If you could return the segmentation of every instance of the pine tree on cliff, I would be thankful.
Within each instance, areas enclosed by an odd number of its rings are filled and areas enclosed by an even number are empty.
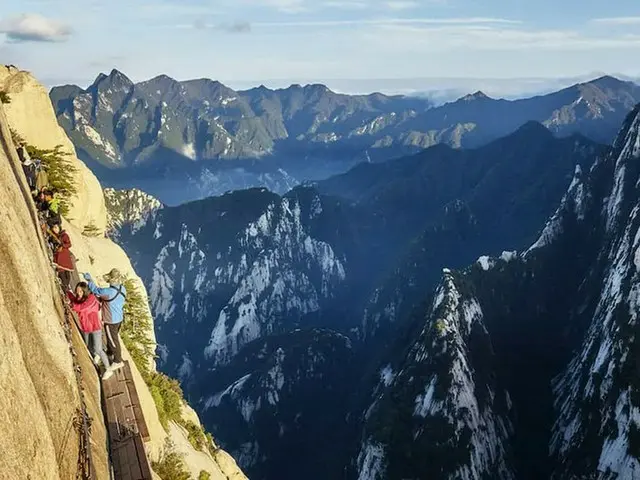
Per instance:
[[[8,104],[11,103],[11,100],[9,95],[4,91],[0,90],[0,103],[4,104]]]
[[[148,307],[137,285],[131,278],[127,278],[124,283],[127,293],[127,297],[124,308],[124,319],[121,334],[123,342],[130,354],[138,369],[147,383],[150,372],[150,364],[154,357],[154,348],[153,343],[149,338],[149,333],[152,328],[152,321],[148,313]]]
[[[63,216],[67,216],[69,211],[69,199],[77,193],[77,186],[74,179],[77,173],[77,168],[67,158],[70,154],[62,150],[61,144],[52,149],[41,149],[27,143],[21,135],[12,129],[11,134],[14,145],[25,144],[30,158],[41,160],[42,164],[48,175],[50,185],[57,193],[61,201],[60,212]]]

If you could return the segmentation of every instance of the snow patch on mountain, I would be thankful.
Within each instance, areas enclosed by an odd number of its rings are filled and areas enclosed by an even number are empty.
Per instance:
[[[304,228],[301,217],[301,208],[298,202],[284,198],[276,204],[271,204],[259,218],[251,223],[238,235],[239,247],[244,251],[258,251],[257,255],[251,264],[247,260],[247,256],[243,254],[237,263],[217,266],[215,273],[217,283],[236,283],[235,291],[219,315],[208,345],[204,351],[204,356],[218,363],[227,361],[236,354],[241,346],[254,340],[267,333],[277,319],[293,313],[300,316],[319,310],[321,299],[331,297],[336,286],[345,280],[346,274],[342,260],[338,259],[331,246],[310,236]],[[314,286],[311,276],[319,276],[319,289]],[[297,265],[302,265],[305,269],[300,269]]]
[[[194,143],[188,143],[183,145],[182,150],[182,154],[188,158],[192,160],[196,160],[196,152],[195,148]]]
[[[107,208],[108,222],[108,234],[113,237],[117,238],[124,227],[129,227],[131,233],[135,233],[146,224],[148,218],[155,212],[164,206],[154,197],[138,189],[122,190],[116,190],[112,188],[105,188],[103,191]]]
[[[383,480],[385,472],[384,463],[385,452],[383,445],[368,442],[364,445],[359,454],[357,461],[360,466],[358,476],[358,480]]]
[[[499,258],[503,261],[508,263],[509,262],[516,260],[518,257],[518,255],[516,251],[503,251]]]
[[[84,124],[82,128],[84,133],[89,140],[96,146],[101,148],[107,156],[113,160],[117,160],[118,158],[114,148],[109,141],[105,140],[94,128],[87,124]]]
[[[387,364],[380,372],[380,380],[382,384],[386,387],[387,387],[392,383],[395,376],[392,368],[390,364]]]
[[[190,359],[188,354],[183,354],[183,361],[178,370],[178,377],[181,382],[186,382],[191,376],[193,372],[193,364]]]
[[[640,406],[635,398],[637,390],[629,376],[637,375],[637,350],[635,346],[639,307],[640,277],[634,264],[640,237],[640,208],[637,204],[637,193],[633,190],[637,180],[638,170],[634,163],[639,153],[635,147],[640,140],[640,114],[636,111],[636,116],[617,139],[612,153],[598,166],[605,167],[607,161],[613,168],[610,193],[604,198],[603,207],[595,205],[595,216],[599,215],[606,231],[602,239],[602,248],[595,262],[594,271],[603,271],[600,277],[585,280],[582,291],[587,297],[580,299],[581,303],[596,300],[595,308],[589,316],[589,325],[584,341],[567,366],[553,381],[554,405],[557,417],[553,426],[550,450],[557,460],[556,478],[565,477],[584,462],[584,448],[590,448],[589,454],[597,460],[597,471],[593,478],[636,478],[640,473],[640,465],[635,444],[640,427]],[[636,205],[625,205],[626,199],[635,198]],[[577,219],[585,218],[583,212],[574,211]]]
[[[257,411],[267,405],[276,406],[280,401],[279,393],[285,385],[285,377],[283,365],[286,356],[283,348],[278,348],[275,353],[275,363],[264,375],[254,374],[248,374],[235,381],[223,390],[207,398],[204,403],[205,410],[214,407],[218,407],[224,402],[230,402],[242,416],[245,422],[249,423]],[[254,387],[252,382],[259,382],[259,390]]]
[[[472,479],[499,473],[499,478],[510,479],[515,477],[508,463],[508,443],[513,427],[507,414],[496,411],[495,401],[498,396],[504,397],[506,392],[497,390],[494,385],[487,385],[489,398],[479,402],[477,394],[483,387],[476,385],[476,374],[470,358],[470,350],[474,347],[469,343],[472,331],[479,331],[482,336],[489,337],[483,322],[484,315],[479,303],[475,298],[462,294],[456,283],[457,274],[446,272],[423,327],[402,363],[404,367],[395,376],[392,382],[387,382],[382,374],[378,393],[365,418],[372,422],[372,412],[382,407],[386,395],[396,396],[389,391],[415,390],[417,381],[423,386],[412,402],[413,422],[411,437],[415,441],[432,434],[433,422],[443,420],[452,428],[452,438],[460,438],[464,431],[470,435],[468,447],[470,454],[468,459],[458,465],[446,478]],[[383,478],[378,472],[384,452],[381,446],[385,443],[375,435],[364,438],[357,461],[360,478]],[[416,378],[417,367],[421,373]],[[445,398],[438,392],[446,392]]]
[[[175,310],[175,304],[173,300],[173,294],[174,282],[172,273],[172,269],[165,270],[165,260],[170,259],[170,250],[175,247],[175,242],[170,241],[168,245],[162,248],[158,256],[154,267],[150,290],[149,291],[150,300],[156,323],[169,321]]]
[[[442,409],[442,402],[438,401],[434,401],[433,397],[438,379],[437,375],[435,375],[425,389],[424,394],[418,395],[415,400],[415,404],[414,415],[422,417],[426,417],[429,415],[433,415]]]
[[[478,258],[477,262],[482,269],[486,271],[487,271],[492,268],[495,264],[494,260],[487,256],[482,256]]]

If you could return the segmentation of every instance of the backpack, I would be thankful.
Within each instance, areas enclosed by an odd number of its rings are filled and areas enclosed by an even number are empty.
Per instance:
[[[126,298],[122,292],[122,286],[117,288],[117,292],[115,296],[110,299],[106,298],[106,296],[99,296],[100,305],[100,309],[102,316],[103,323],[108,324],[112,324],[112,313],[110,308],[108,304],[114,300],[121,294],[126,300]]]

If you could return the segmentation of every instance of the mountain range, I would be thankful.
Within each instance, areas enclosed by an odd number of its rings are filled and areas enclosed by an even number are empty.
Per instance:
[[[55,87],[49,92],[60,124],[72,140],[79,155],[107,185],[119,188],[139,187],[170,205],[252,186],[262,186],[281,194],[302,182],[322,179],[345,171],[357,163],[382,161],[403,156],[439,143],[456,147],[477,147],[509,134],[528,121],[540,122],[560,137],[580,133],[598,142],[610,143],[624,117],[640,99],[640,85],[606,76],[549,94],[520,100],[491,99],[480,91],[437,107],[427,99],[401,96],[338,94],[319,84],[272,90],[263,86],[243,91],[235,91],[216,81],[205,79],[178,81],[164,75],[135,84],[121,72],[114,70],[109,75],[101,74],[86,90],[76,86]]]
[[[592,479],[637,478],[640,471],[639,429],[640,421],[638,326],[638,286],[639,200],[637,190],[640,172],[640,106],[628,116],[611,150],[587,169],[577,168],[569,188],[537,240],[522,253],[501,258],[482,257],[473,265],[457,273],[446,268],[434,297],[417,311],[413,331],[394,347],[397,354],[381,370],[381,376],[363,420],[365,425],[356,467],[359,480],[414,478]]]
[[[528,122],[511,134],[474,149],[458,149],[439,144],[412,156],[386,162],[361,164],[342,175],[296,188],[282,196],[261,188],[237,191],[173,207],[167,206],[118,217],[132,218],[127,227],[118,229],[118,240],[133,260],[149,290],[159,345],[161,369],[180,377],[185,392],[203,419],[252,478],[357,479],[371,455],[367,449],[370,435],[377,425],[361,417],[370,406],[381,372],[398,372],[389,359],[398,360],[415,341],[415,330],[425,322],[423,315],[414,315],[439,280],[442,267],[463,267],[483,254],[497,254],[506,262],[518,256],[510,251],[525,248],[536,240],[541,226],[559,204],[577,169],[588,170],[595,159],[607,154],[608,148],[577,134],[558,139],[540,123]],[[121,211],[132,192],[114,192],[106,197]],[[283,454],[296,451],[296,461],[282,471]],[[382,478],[424,478],[397,475]],[[327,444],[318,452],[320,439]]]

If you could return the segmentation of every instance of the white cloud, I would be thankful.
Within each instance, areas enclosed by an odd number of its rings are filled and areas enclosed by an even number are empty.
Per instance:
[[[177,17],[190,16],[204,16],[219,15],[224,12],[219,8],[207,3],[197,4],[175,3],[164,3],[152,2],[139,5],[129,13],[140,16],[151,18],[157,18],[165,16]],[[105,7],[110,8],[109,4],[104,4]]]
[[[37,14],[24,14],[17,17],[8,18],[0,21],[0,33],[6,34],[7,38],[10,42],[62,42],[67,40],[72,33],[72,29],[68,26],[60,22],[42,16]]]
[[[507,19],[483,17],[470,17],[468,18],[390,18],[368,19],[338,20],[323,20],[271,22],[259,22],[252,24],[256,27],[329,27],[352,26],[370,26],[419,25],[472,25],[495,24],[520,24],[520,21]]]
[[[469,24],[426,26],[422,25],[392,24],[383,24],[374,29],[363,32],[364,40],[367,44],[377,43],[376,48],[383,50],[393,49],[396,45],[403,45],[403,49],[418,52],[446,51],[464,49],[471,51],[491,50],[496,51],[519,50],[559,50],[568,51],[596,49],[635,48],[640,47],[640,35],[600,36],[592,36],[572,30],[527,30],[510,26]]]
[[[320,5],[325,8],[330,8],[342,10],[361,10],[370,7],[370,3],[363,0],[327,0]]]
[[[422,0],[422,4],[417,0],[313,0],[232,0],[237,4],[241,4],[268,7],[286,13],[298,13],[323,10],[324,9],[349,10],[363,10],[367,9],[373,11],[378,10],[380,11],[385,10],[402,11],[417,8],[421,6],[425,3],[432,5],[442,5],[446,4],[448,0]]]
[[[391,10],[401,11],[402,10],[408,10],[416,8],[420,6],[418,2],[414,0],[393,0],[385,2],[386,7]]]
[[[590,21],[593,23],[608,25],[636,25],[640,24],[640,16],[629,16],[627,17],[619,17],[597,18]]]
[[[231,33],[250,33],[252,28],[250,23],[246,22],[221,23],[213,24],[198,20],[192,25],[177,25],[177,27],[182,28],[210,29],[211,30],[224,32]]]
[[[307,10],[306,0],[235,0],[239,4],[245,4],[272,8],[285,13],[297,13]]]

